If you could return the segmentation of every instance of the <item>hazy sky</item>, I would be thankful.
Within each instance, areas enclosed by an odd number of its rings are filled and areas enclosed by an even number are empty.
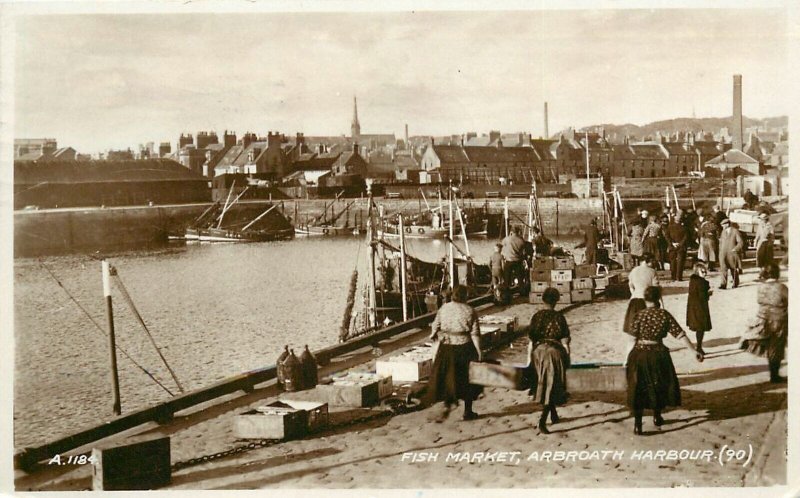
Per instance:
[[[176,140],[181,132],[231,129],[237,132],[279,130],[288,134],[349,134],[353,94],[358,96],[362,133],[395,132],[399,138],[408,122],[411,134],[436,135],[495,129],[543,134],[543,101],[549,101],[551,132],[570,126],[628,122],[638,124],[676,117],[731,116],[732,74],[743,74],[745,115],[756,118],[788,114],[788,103],[778,90],[788,86],[786,18],[781,10],[661,10],[391,13],[53,15],[18,18],[15,68],[16,137],[53,137],[83,153],[132,146],[149,141]]]

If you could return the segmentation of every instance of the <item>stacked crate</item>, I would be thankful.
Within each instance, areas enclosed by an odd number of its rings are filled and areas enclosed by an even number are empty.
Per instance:
[[[531,293],[528,300],[535,305],[543,303],[542,296],[545,289],[552,287],[559,291],[561,296],[558,304],[570,304],[576,302],[584,302],[591,301],[594,297],[594,285],[595,265],[576,265],[573,257],[537,257],[533,262],[533,267],[530,273],[531,287]]]

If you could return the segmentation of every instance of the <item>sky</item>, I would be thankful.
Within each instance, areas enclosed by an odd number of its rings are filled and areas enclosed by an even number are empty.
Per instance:
[[[350,135],[353,99],[357,95],[362,133],[394,133],[401,138],[406,122],[411,135],[444,135],[495,130],[543,135],[543,103],[549,102],[550,131],[606,123],[643,123],[679,117],[720,117],[732,115],[732,74],[743,74],[744,115],[759,118],[788,114],[789,101],[777,91],[789,85],[786,14],[780,9],[643,9],[639,10],[559,10],[456,12],[215,13],[95,15],[40,15],[17,17],[14,71],[15,138],[52,138],[85,154],[149,142],[176,141],[180,133],[204,130],[266,133],[271,130],[293,135]]]

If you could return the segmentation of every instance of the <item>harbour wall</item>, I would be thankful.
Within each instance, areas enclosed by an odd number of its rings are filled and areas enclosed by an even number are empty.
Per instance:
[[[33,257],[45,255],[156,248],[165,246],[171,233],[179,233],[211,205],[201,204],[36,210],[19,210],[14,212],[14,257]],[[592,217],[602,216],[602,202],[598,199],[557,199],[545,198],[538,201],[546,235],[567,235],[580,233]],[[276,201],[285,216],[304,222],[327,214],[329,220],[332,212],[338,214],[351,202],[349,209],[338,220],[338,225],[348,221],[349,226],[363,226],[369,202],[365,199],[297,200]],[[388,214],[401,213],[408,216],[418,213],[426,207],[423,200],[377,199],[376,203]],[[271,203],[266,201],[239,202],[227,216],[255,217]],[[512,224],[520,224],[527,217],[528,199],[508,199],[508,205]],[[493,213],[503,213],[504,200],[465,200],[464,206],[477,208],[484,207]]]

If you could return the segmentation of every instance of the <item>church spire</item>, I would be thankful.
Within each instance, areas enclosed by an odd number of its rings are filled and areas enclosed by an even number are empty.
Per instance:
[[[357,107],[357,100],[354,95],[354,107],[353,118],[351,126],[351,136],[354,141],[357,141],[360,135],[360,125],[358,120]]]

